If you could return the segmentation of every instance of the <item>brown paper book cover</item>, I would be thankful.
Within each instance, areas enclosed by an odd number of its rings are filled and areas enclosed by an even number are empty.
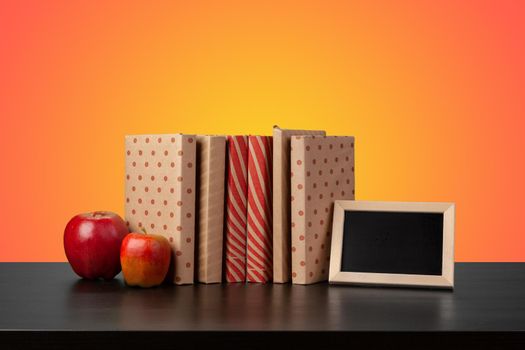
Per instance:
[[[290,188],[290,147],[291,137],[297,135],[317,135],[324,136],[326,131],[316,130],[298,130],[282,129],[274,125],[273,132],[273,279],[274,283],[286,283],[290,281],[291,277],[291,257],[290,250],[291,228],[290,216],[291,208],[290,197],[291,193]]]
[[[354,169],[354,137],[346,136],[293,136],[291,143],[291,216],[292,238],[291,242],[292,262],[292,283],[297,284],[310,284],[327,280],[329,271],[330,249],[333,209],[334,200],[353,200],[355,192]]]
[[[126,157],[125,166],[126,170],[125,193],[125,214],[130,230],[134,232],[141,232],[145,229],[148,233],[164,235],[169,241],[173,251],[171,268],[167,278],[178,284],[193,284],[194,272],[194,255],[196,170],[196,139],[195,135],[169,134],[162,135],[130,135],[125,138]]]
[[[198,135],[197,142],[198,210],[197,242],[198,246],[198,281],[202,283],[220,283],[222,279],[223,247],[224,202],[226,149],[226,136],[202,136]]]

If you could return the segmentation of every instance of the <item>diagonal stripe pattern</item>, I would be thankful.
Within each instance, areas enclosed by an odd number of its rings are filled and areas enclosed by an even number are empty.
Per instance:
[[[253,282],[264,283],[272,280],[273,270],[272,227],[272,184],[271,180],[272,168],[272,137],[266,136],[249,136],[248,179],[248,218],[247,241],[247,282]]]
[[[227,182],[226,205],[225,246],[225,273],[227,282],[245,282],[246,278],[246,261],[247,217],[248,169],[248,136],[228,136],[228,165]]]

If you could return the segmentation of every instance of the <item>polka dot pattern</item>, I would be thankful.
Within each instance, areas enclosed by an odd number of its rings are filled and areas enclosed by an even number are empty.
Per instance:
[[[292,149],[291,156],[291,171],[295,174],[291,179],[291,193],[295,200],[291,204],[291,220],[295,223],[292,227],[291,244],[294,248],[292,252],[292,282],[298,284],[309,284],[327,280],[328,278],[333,206],[334,200],[354,200],[354,137],[324,136],[308,136],[294,137],[291,142]]]
[[[168,239],[173,250],[182,254],[175,254],[175,264],[171,278],[178,284],[184,284],[193,283],[194,238],[195,232],[194,214],[195,208],[195,167],[181,166],[189,163],[194,164],[196,159],[196,146],[193,135],[178,135],[138,135],[126,137],[126,191],[125,214],[131,231],[142,232],[142,227],[149,233],[162,234]]]
[[[326,131],[318,130],[312,130],[282,129],[274,125],[273,132],[273,268],[273,281],[279,283],[285,283],[290,281],[291,277],[291,269],[290,264],[291,258],[290,246],[291,248],[290,239],[291,235],[290,228],[290,217],[291,203],[295,198],[291,197],[290,178],[296,176],[291,170],[291,162],[290,158],[291,148],[291,139],[298,135],[315,135],[324,136]]]

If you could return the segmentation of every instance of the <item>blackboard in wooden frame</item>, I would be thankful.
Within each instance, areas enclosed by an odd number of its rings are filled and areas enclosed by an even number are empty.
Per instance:
[[[402,286],[452,289],[454,284],[454,247],[455,205],[451,203],[427,202],[387,202],[338,200],[334,203],[329,282],[335,284],[354,284]]]

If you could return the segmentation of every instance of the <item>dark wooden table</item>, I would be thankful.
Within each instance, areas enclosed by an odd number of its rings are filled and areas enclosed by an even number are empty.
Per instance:
[[[448,345],[468,344],[481,348],[503,345],[525,349],[525,263],[457,263],[454,291],[333,286],[324,283],[308,286],[269,284],[234,284],[179,286],[166,286],[150,289],[129,288],[125,286],[121,276],[110,282],[81,280],[64,263],[1,263],[0,270],[0,343],[6,346],[45,347],[92,348],[115,343],[133,347],[166,346],[172,349],[181,344],[204,345],[210,348],[249,346],[264,349],[289,343],[303,348],[315,345],[324,348],[348,347],[351,343],[389,347],[394,343],[419,348],[423,345],[442,348]]]

